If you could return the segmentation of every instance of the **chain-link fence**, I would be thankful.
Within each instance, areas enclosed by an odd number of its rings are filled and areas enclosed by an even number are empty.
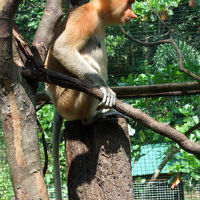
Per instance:
[[[138,181],[135,181],[134,184],[134,188],[135,200],[199,200],[200,198],[200,187],[198,186],[191,188],[190,189],[184,186],[184,182],[181,182],[178,186],[173,189],[171,189],[171,185],[169,183],[169,179],[160,179],[149,182],[142,183]]]
[[[136,181],[134,184],[134,186],[135,200],[184,200],[184,191],[182,182],[181,184],[180,184],[172,190],[171,188],[171,184],[170,186],[167,179],[165,180],[155,180],[150,182],[142,183]]]

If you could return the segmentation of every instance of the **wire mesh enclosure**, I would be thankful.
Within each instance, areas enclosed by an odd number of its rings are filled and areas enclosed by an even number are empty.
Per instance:
[[[134,182],[134,188],[135,200],[184,200],[184,191],[182,182],[181,184],[180,184],[172,190],[171,187],[171,185],[169,185],[168,180],[155,180],[153,181],[144,183]]]
[[[186,3],[173,9],[173,15],[168,15],[164,21],[165,25],[157,18],[153,20],[139,21],[129,24],[124,29],[128,35],[144,42],[153,42],[164,39],[168,39],[170,36],[169,32],[172,32],[173,38],[181,50],[183,55],[184,65],[186,68],[188,67],[193,70],[197,69],[200,65],[200,61],[199,57],[200,53],[200,34],[199,27],[200,27],[198,7],[190,8],[187,3]],[[146,47],[145,47],[125,37],[122,41],[120,37],[124,35],[120,29],[115,27],[108,29],[107,33],[116,33],[116,37],[109,36],[106,41],[108,46],[109,46],[113,40],[116,44],[108,49],[113,48],[109,55],[108,65],[109,77],[112,84],[114,85],[112,77],[120,79],[122,76],[127,77],[130,73],[136,76],[140,73],[144,73],[148,71],[148,65],[150,68],[150,73],[155,74],[160,68],[168,66],[177,65],[178,61],[177,54],[171,44],[164,44]],[[168,82],[173,81],[173,76],[169,77],[166,75],[162,80]]]

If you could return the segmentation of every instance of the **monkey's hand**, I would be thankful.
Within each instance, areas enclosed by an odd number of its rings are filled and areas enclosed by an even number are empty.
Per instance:
[[[108,87],[101,86],[100,89],[103,93],[104,94],[103,99],[100,103],[99,106],[103,106],[109,108],[113,108],[111,107],[115,106],[116,102],[116,95],[114,91],[113,93],[113,90]]]

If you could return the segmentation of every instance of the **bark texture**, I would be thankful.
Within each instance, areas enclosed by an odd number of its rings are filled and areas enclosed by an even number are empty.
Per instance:
[[[69,200],[109,200],[113,199],[118,200],[134,200],[133,191],[133,185],[131,172],[130,155],[130,143],[128,133],[127,123],[125,119],[121,118],[116,119],[102,119],[89,126],[84,126],[78,121],[66,123],[65,138],[66,136],[66,159],[68,183]]]
[[[5,140],[6,144],[8,161],[10,169],[11,178],[15,194],[15,199],[20,200],[46,200],[48,197],[42,173],[42,168],[40,162],[40,158],[38,142],[35,108],[35,101],[34,97],[36,92],[20,74],[21,70],[13,61],[17,56],[17,51],[14,51],[15,55],[13,57],[12,46],[12,23],[14,14],[20,1],[8,0],[4,0],[0,2],[0,94],[1,114],[1,118],[4,131]]]
[[[43,66],[48,50],[53,39],[54,38],[55,30],[57,30],[60,24],[62,17],[62,0],[47,0],[46,2],[46,6],[44,12],[44,13],[40,22],[33,41],[33,45],[34,59],[38,66]]]

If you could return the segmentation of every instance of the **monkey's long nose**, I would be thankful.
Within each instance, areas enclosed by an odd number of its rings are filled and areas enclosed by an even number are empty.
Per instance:
[[[129,17],[132,18],[138,19],[137,15],[135,15],[135,14],[131,9],[129,10],[128,11]]]
[[[139,17],[136,16],[132,10],[132,9],[129,8],[126,12],[125,17],[126,22],[129,22],[132,18],[136,19]]]

